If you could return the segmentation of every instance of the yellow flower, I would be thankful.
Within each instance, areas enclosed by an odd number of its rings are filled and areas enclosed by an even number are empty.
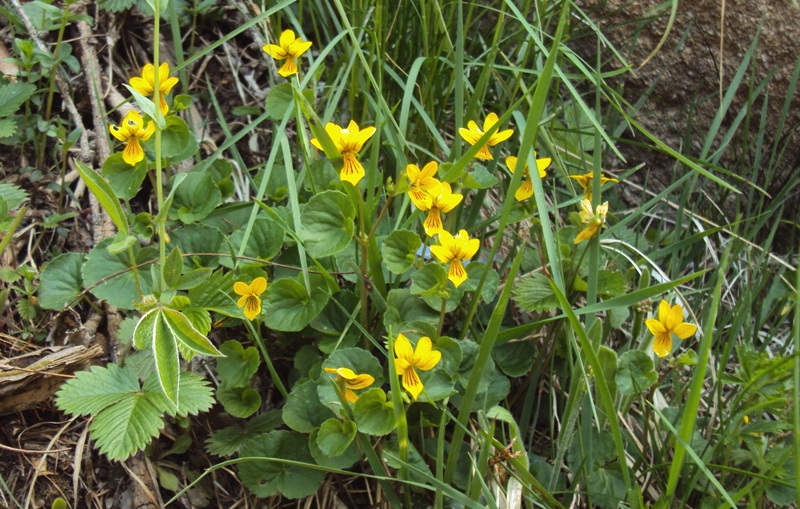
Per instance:
[[[673,333],[683,340],[688,338],[695,334],[697,330],[697,326],[683,321],[683,309],[680,304],[676,304],[671,307],[666,300],[662,300],[659,305],[658,315],[658,319],[651,318],[646,320],[646,326],[654,336],[653,349],[657,356],[664,357],[668,355],[672,349],[672,335]]]
[[[580,175],[570,175],[569,177],[575,180],[580,184],[584,191],[584,199],[592,201],[593,172]],[[601,182],[601,186],[608,182],[619,182],[618,179],[606,177],[601,174],[600,180]]]
[[[174,86],[180,81],[177,77],[168,78],[170,71],[168,63],[164,62],[160,64],[158,71],[159,76],[159,109],[162,115],[166,115],[169,109],[166,101],[166,97]],[[137,76],[130,79],[130,83],[131,87],[141,94],[147,97],[153,95],[155,88],[155,69],[153,65],[148,63],[142,69],[141,77]]]
[[[515,193],[515,199],[520,202],[525,201],[533,195],[533,187],[528,166],[526,162],[523,172],[523,179],[522,183]],[[551,158],[536,159],[537,167],[540,179],[546,176],[546,169],[550,164],[552,160]],[[514,156],[508,156],[506,159],[506,164],[510,171],[514,174],[518,162],[518,158]],[[535,151],[534,153],[534,159],[536,156]]]
[[[288,77],[297,73],[298,69],[295,60],[308,50],[312,44],[309,40],[304,42],[301,38],[296,38],[294,31],[290,29],[282,31],[279,40],[279,45],[269,44],[265,44],[262,48],[267,54],[277,60],[286,60],[277,72],[283,77]]]
[[[235,293],[241,296],[237,302],[237,306],[243,309],[245,316],[251,321],[261,313],[262,307],[261,300],[259,296],[267,289],[267,280],[263,277],[257,277],[249,284],[240,281],[235,283],[233,288]]]
[[[480,242],[478,238],[470,239],[467,231],[462,229],[455,237],[448,232],[444,230],[440,232],[438,237],[439,245],[434,245],[430,246],[430,250],[439,261],[446,264],[449,263],[448,278],[457,287],[467,279],[467,274],[461,261],[472,259],[478,251],[480,247]]]
[[[437,350],[432,350],[432,343],[430,338],[426,336],[420,338],[414,350],[409,340],[403,334],[399,334],[394,342],[395,366],[398,373],[402,378],[402,385],[412,396],[415,401],[423,389],[423,385],[419,377],[414,368],[419,368],[420,370],[427,371],[435,367],[441,359],[441,352]]]
[[[347,128],[343,128],[335,124],[330,122],[326,124],[325,129],[327,133],[340,153],[343,159],[343,166],[340,171],[340,179],[350,183],[355,187],[364,176],[366,171],[356,157],[364,145],[375,132],[376,127],[368,127],[360,130],[357,124],[351,120]],[[310,140],[313,146],[320,150],[324,150],[317,137]]]
[[[580,213],[581,221],[587,226],[575,237],[574,244],[578,244],[583,241],[588,240],[596,236],[601,228],[605,223],[608,210],[608,201],[596,207],[596,212],[592,212],[592,206],[591,201],[584,199],[581,202],[582,209]]]
[[[144,159],[145,155],[142,147],[139,141],[147,141],[151,136],[155,130],[154,122],[149,122],[146,128],[143,127],[144,123],[140,114],[136,110],[131,110],[126,115],[119,126],[110,124],[109,129],[110,133],[118,140],[127,143],[123,153],[123,160],[130,165],[135,165]]]
[[[407,165],[406,170],[406,175],[411,183],[408,192],[409,197],[416,207],[422,210],[426,210],[430,208],[431,197],[428,191],[433,191],[440,184],[439,180],[435,178],[438,168],[438,163],[431,161],[421,169],[416,165],[412,164]]]
[[[453,194],[449,183],[443,182],[428,193],[428,199],[418,202],[412,199],[417,207],[421,210],[428,211],[427,217],[423,224],[426,234],[432,237],[444,231],[441,214],[451,212],[463,199],[463,195],[457,193]]]
[[[490,113],[485,119],[483,131],[481,130],[475,122],[471,120],[468,123],[468,129],[464,128],[459,128],[459,133],[463,139],[471,145],[475,145],[481,137],[495,125],[498,121],[498,116],[494,113]],[[514,131],[511,129],[498,131],[491,135],[489,139],[480,149],[475,157],[484,160],[494,160],[488,149],[489,146],[494,146],[512,136]]]
[[[324,368],[325,371],[337,375],[336,383],[346,401],[353,403],[359,398],[354,391],[368,387],[374,383],[374,377],[368,374],[356,374],[352,369],[341,367],[343,368]]]

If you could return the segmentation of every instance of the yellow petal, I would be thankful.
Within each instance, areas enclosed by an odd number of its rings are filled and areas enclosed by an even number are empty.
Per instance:
[[[484,132],[488,131],[498,122],[499,118],[497,114],[493,112],[492,112],[487,115],[487,116],[484,122]]]
[[[417,165],[413,164],[408,164],[405,171],[408,178],[412,185],[419,182],[421,170]]]
[[[683,307],[679,304],[675,304],[668,310],[666,320],[662,320],[666,329],[670,331],[674,331],[683,321]]]
[[[179,78],[175,77],[170,77],[161,83],[159,91],[163,94],[166,95],[170,93],[173,87],[179,83]]]
[[[358,400],[358,396],[357,395],[352,389],[348,387],[345,391],[344,393],[344,397],[346,401],[350,403],[354,403]]]
[[[146,80],[141,77],[137,76],[130,79],[130,86],[135,90],[144,96],[148,96],[152,94],[154,90],[152,84],[147,82]]]
[[[507,156],[505,162],[511,173],[514,173],[518,160],[518,158],[514,156]]]
[[[277,60],[282,60],[288,57],[288,55],[284,49],[279,46],[272,44],[265,44],[262,48],[265,53],[270,56]]]
[[[415,401],[423,389],[423,385],[419,377],[413,367],[410,367],[402,372],[402,385],[412,396]]]
[[[128,139],[127,138],[123,133],[121,129],[116,125],[109,125],[109,132],[118,140],[124,142]]]
[[[356,145],[355,147],[355,151],[358,152],[362,149],[364,144],[373,136],[376,131],[376,127],[371,126],[359,131],[355,136],[355,141]]]
[[[509,129],[501,131],[492,134],[488,142],[489,146],[494,146],[501,142],[505,141],[513,135],[514,131],[515,130]]]
[[[432,207],[429,211],[426,219],[423,224],[423,226],[427,235],[432,237],[442,232],[443,230],[443,225],[439,209]]]
[[[278,74],[283,77],[288,77],[293,75],[298,72],[298,68],[293,57],[288,56],[285,61],[281,68],[278,70]]]
[[[446,194],[442,193],[437,201],[438,206],[442,212],[446,213],[452,211],[463,199],[463,195],[459,194]],[[449,190],[449,184],[448,187]]]
[[[660,321],[652,318],[648,318],[645,323],[649,331],[655,336],[664,334],[668,332]]]
[[[429,248],[433,255],[442,263],[448,263],[454,258],[450,250],[440,245],[433,245],[429,247]]]
[[[687,323],[680,323],[673,331],[680,339],[684,340],[694,335],[697,330],[697,326],[693,324]]]
[[[297,39],[292,43],[290,44],[287,50],[288,53],[295,58],[300,56],[308,50],[312,46],[312,42],[308,41],[302,41],[302,39]]]
[[[394,348],[395,356],[399,359],[403,359],[410,363],[413,359],[414,352],[411,343],[403,334],[399,334],[395,340],[394,344]]]
[[[256,277],[250,284],[250,290],[254,295],[258,295],[262,293],[266,290],[267,286],[267,282],[266,278],[262,277]]]
[[[296,37],[294,32],[290,29],[285,29],[281,34],[279,39],[279,43],[281,47],[285,49],[288,48],[291,43],[295,41]]]
[[[480,248],[480,241],[477,237],[473,239],[470,239],[463,245],[459,254],[459,258],[462,260],[468,260],[475,256]]]
[[[533,195],[533,188],[532,181],[528,178],[522,182],[521,186],[519,187],[515,193],[515,199],[520,202],[525,201]]]
[[[420,180],[422,180],[434,177],[437,173],[438,169],[438,163],[435,161],[431,161],[424,166],[421,172]]]
[[[423,211],[426,211],[430,209],[432,204],[432,198],[429,193],[421,190],[416,191],[409,191],[408,194],[413,204],[419,209]]]
[[[252,321],[255,318],[261,313],[261,300],[256,296],[248,296],[246,304],[244,308],[244,313],[247,318]]]
[[[460,128],[459,133],[464,140],[471,145],[473,145],[481,138],[481,133],[477,133],[470,130],[464,128]]]
[[[136,138],[130,138],[123,152],[123,160],[127,163],[134,166],[138,163],[144,159],[144,151]]]
[[[252,295],[250,285],[240,281],[234,283],[233,288],[235,293],[239,295],[245,296]]]
[[[368,387],[374,383],[374,379],[371,375],[365,374],[359,374],[353,379],[348,381],[347,385],[349,389],[357,390],[362,389]]]
[[[657,356],[661,357],[665,357],[671,353],[672,349],[672,341],[670,333],[658,334],[660,335],[655,336],[653,344],[653,350]]]
[[[365,175],[365,171],[363,167],[353,154],[346,154],[343,158],[344,165],[340,173],[340,179],[345,182],[348,182],[354,186],[356,186]]]
[[[247,304],[247,302],[250,297],[249,295],[242,295],[237,301],[237,306],[244,309]]]
[[[547,167],[551,164],[552,158],[543,158],[541,159],[536,159],[537,169],[539,173],[540,178],[544,178],[546,175],[546,171]]]
[[[437,350],[432,350],[432,343],[429,337],[425,336],[420,338],[415,353],[415,366],[422,370],[427,371],[431,369],[437,365],[441,358],[441,352]]]
[[[665,327],[669,320],[669,315],[671,311],[670,305],[666,300],[662,299],[663,300],[659,303],[658,314],[658,319]]]
[[[455,259],[450,262],[448,273],[448,279],[451,280],[456,288],[461,284],[467,279],[467,275],[465,270],[460,260]]]
[[[476,153],[475,158],[483,160],[493,160],[493,156],[491,154],[488,149],[488,144],[484,144],[479,150],[477,154]]]

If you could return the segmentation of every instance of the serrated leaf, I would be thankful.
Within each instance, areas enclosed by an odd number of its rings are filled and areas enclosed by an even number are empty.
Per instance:
[[[559,303],[548,281],[548,277],[539,272],[535,272],[527,276],[519,279],[514,288],[514,297],[515,301],[523,310],[533,312],[537,311],[554,310],[558,308]]]
[[[146,446],[154,437],[158,436],[160,430],[163,426],[162,413],[155,408],[143,395],[135,394],[129,394],[123,399],[96,415],[90,427],[93,439],[97,448],[110,459],[125,459]]]
[[[350,243],[353,237],[354,228],[355,208],[347,195],[339,191],[324,191],[311,198],[301,212],[302,229],[298,232],[304,243],[309,255],[316,258],[330,256],[345,249]]]
[[[8,83],[0,87],[0,117],[6,117],[15,113],[24,102],[32,95],[36,92],[36,86],[28,83]]]
[[[598,274],[598,279],[597,284],[598,294],[604,297],[612,297],[621,295],[627,291],[627,284],[624,275],[618,271],[602,270]]]
[[[210,314],[204,309],[189,307],[182,310],[183,313],[193,326],[200,334],[205,336],[210,332],[212,324]]]
[[[83,286],[81,271],[84,261],[84,255],[79,253],[66,253],[53,258],[45,267],[40,277],[40,283],[38,291],[39,305],[45,309],[59,310],[73,301],[81,294]]]
[[[200,223],[183,226],[170,232],[171,242],[178,246],[187,256],[183,257],[185,267],[192,269],[200,267],[216,268],[219,264],[219,258],[215,256],[191,256],[195,253],[220,253],[225,239],[224,234],[217,228]]]
[[[139,382],[134,372],[130,369],[121,367],[115,364],[108,364],[107,367],[94,366],[88,371],[77,372],[74,378],[63,384],[57,394],[56,405],[63,411],[76,415],[85,415],[96,414],[107,407],[140,390]]]
[[[416,259],[416,253],[422,243],[421,239],[417,233],[406,230],[395,230],[385,239],[381,248],[381,254],[385,265],[388,270],[395,274],[401,274],[412,267]]]
[[[98,0],[98,7],[104,10],[117,13],[129,9],[135,5],[136,0]]]
[[[236,306],[236,300],[230,295],[233,293],[234,275],[232,272],[226,272],[220,269],[215,272],[205,281],[196,287],[189,290],[189,297],[194,307],[206,309],[210,311],[217,312],[229,316],[237,317],[241,316],[241,309]]]
[[[309,295],[304,285],[293,279],[283,278],[272,283],[267,289],[264,295],[265,309],[265,318],[264,322],[269,328],[280,331],[300,331],[310,323],[312,319],[320,313],[329,299],[329,294],[317,285],[313,285],[316,289]]]
[[[202,355],[217,356],[222,355],[212,343],[202,334],[196,329],[185,315],[179,311],[167,308],[162,308],[162,315],[170,331],[175,338],[186,347]]]
[[[296,431],[303,433],[308,433],[319,426],[327,419],[334,415],[332,411],[321,403],[317,391],[317,384],[309,379],[294,386],[288,396],[282,412],[283,419],[286,425]]]
[[[355,423],[348,420],[342,421],[336,418],[331,418],[322,423],[318,432],[316,441],[317,445],[324,454],[329,457],[335,457],[344,453],[347,449],[355,437],[357,432],[357,428]]]
[[[245,349],[239,341],[234,340],[230,340],[223,343],[220,347],[220,352],[225,355],[217,360],[217,372],[224,384],[230,387],[242,387],[247,385],[252,377],[256,372],[260,363],[260,356],[257,349],[252,346]]]
[[[157,409],[170,415],[183,417],[189,415],[193,415],[209,410],[214,403],[213,392],[208,381],[204,378],[190,372],[182,371],[179,377],[179,387],[180,399],[177,407],[167,399],[160,387],[157,375],[153,373],[146,379],[142,390],[150,401]]]
[[[7,210],[13,210],[19,207],[23,203],[28,200],[28,193],[19,187],[12,184],[4,183],[0,183],[0,195],[5,201]]]
[[[258,392],[249,387],[228,387],[222,386],[217,391],[217,398],[223,406],[226,412],[235,417],[242,418],[247,418],[256,412],[260,408],[262,401],[261,397]]]
[[[13,118],[0,118],[0,138],[6,138],[14,135],[17,131],[17,127],[16,123]]]
[[[306,497],[316,492],[325,477],[325,472],[292,464],[266,460],[255,460],[239,464],[239,476],[243,484],[258,497],[265,498],[279,493],[284,497],[291,499]],[[306,436],[292,431],[272,431],[262,440],[248,442],[241,450],[240,456],[249,457],[274,458],[286,459],[313,465],[314,461],[310,453]]]

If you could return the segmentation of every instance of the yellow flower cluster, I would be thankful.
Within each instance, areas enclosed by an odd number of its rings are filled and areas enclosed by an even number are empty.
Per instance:
[[[136,110],[130,110],[119,125],[109,125],[109,131],[113,137],[126,144],[123,154],[123,161],[133,166],[144,160],[145,154],[141,142],[147,141],[155,131],[155,126],[152,121],[148,121],[146,127],[142,117]],[[179,81],[177,77],[169,77],[170,72],[169,65],[165,62],[158,67],[158,85],[156,85],[155,67],[149,63],[142,68],[141,75],[131,78],[130,85],[134,90],[147,97],[153,96],[157,88],[159,92],[159,110],[163,116],[170,110],[165,98]]]

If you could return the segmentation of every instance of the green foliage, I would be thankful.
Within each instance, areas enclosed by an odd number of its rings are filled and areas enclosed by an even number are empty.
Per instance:
[[[66,253],[53,258],[45,267],[41,276],[41,283],[39,287],[39,305],[44,308],[58,310],[71,303],[81,295],[83,287],[81,271],[84,261],[84,255],[77,253]]]
[[[110,364],[106,367],[95,366],[89,371],[79,372],[76,377],[63,385],[56,400],[58,407],[66,412],[79,415],[95,415],[90,428],[98,449],[110,459],[123,459],[144,448],[159,432],[163,425],[162,415],[184,416],[205,411],[213,404],[212,394],[207,382],[195,375],[185,372],[180,375],[181,400],[177,406],[168,402],[151,375],[142,386],[131,369]]]
[[[273,282],[267,289],[264,299],[266,306],[265,324],[272,329],[280,331],[299,331],[305,327],[321,312],[328,300],[329,294],[317,285],[315,285],[315,291],[310,294],[301,281],[285,278]]]
[[[332,255],[345,249],[352,241],[354,229],[353,220],[355,216],[355,209],[346,194],[336,191],[326,191],[315,195],[304,207],[301,214],[302,229],[298,232],[310,256],[318,258]]]
[[[280,493],[291,500],[313,494],[321,484],[326,474],[322,471],[283,462],[282,460],[313,464],[314,460],[310,453],[307,438],[299,433],[291,431],[271,431],[258,441],[250,440],[241,450],[241,457],[266,458],[270,459],[251,461],[240,464],[239,475],[242,482],[250,491],[259,497],[264,498]]]

